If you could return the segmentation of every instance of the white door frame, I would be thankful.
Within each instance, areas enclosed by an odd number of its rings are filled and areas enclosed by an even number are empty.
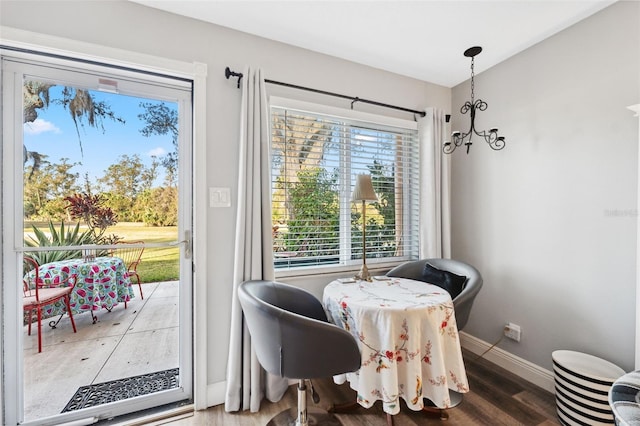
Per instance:
[[[136,70],[192,80],[193,84],[193,146],[192,159],[193,169],[182,172],[190,173],[193,184],[193,235],[207,235],[206,225],[206,197],[199,194],[206,194],[206,84],[207,65],[200,63],[188,63],[56,37],[4,27],[0,43],[7,50],[18,50],[39,52],[91,62],[100,63]],[[207,408],[207,367],[206,278],[206,238],[195,238],[192,245],[194,267],[192,300],[193,308],[192,328],[193,332],[193,396],[195,409]],[[3,243],[0,264],[3,273],[2,280],[6,283],[8,277],[15,278],[17,262],[13,259],[14,247],[7,247],[7,241]],[[2,216],[0,226],[6,226],[5,219],[13,216],[13,212],[6,213],[10,206],[2,205]],[[4,402],[9,393],[5,387],[5,380],[2,376],[0,386],[0,400]],[[3,369],[6,358],[6,351],[0,338],[0,351],[3,355]],[[6,420],[5,415],[4,404],[0,404],[0,419]],[[0,173],[4,167],[0,165]],[[3,197],[11,195],[5,193]]]
[[[637,226],[637,237],[636,270],[636,319],[635,323],[636,327],[635,342],[635,368],[636,370],[640,369],[640,150],[639,148],[638,159],[638,193],[636,214]],[[639,117],[638,122],[639,133],[638,142],[640,148],[640,103],[638,104],[627,107],[627,108],[635,112],[635,117]]]

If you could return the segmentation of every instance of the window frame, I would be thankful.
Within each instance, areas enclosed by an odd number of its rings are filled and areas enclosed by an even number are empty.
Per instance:
[[[353,121],[360,121],[374,126],[399,128],[405,130],[418,131],[418,122],[410,120],[364,112],[282,97],[271,96],[268,103],[270,146],[271,152],[271,141],[273,117],[273,108],[292,110],[316,116],[329,116],[338,120]],[[338,264],[300,266],[291,268],[274,268],[276,278],[282,278],[321,275],[351,272],[357,272],[363,263],[361,259],[350,260],[350,247],[347,247],[348,253],[344,251],[343,245],[349,246],[351,229],[350,228],[350,193],[342,184],[339,190],[340,218],[340,260]],[[413,210],[420,205],[420,189],[413,191],[414,203],[411,190],[404,191],[403,210],[403,225],[405,229],[412,226],[419,227],[419,214]],[[419,237],[416,235],[416,252],[402,256],[379,258],[367,257],[367,265],[371,271],[383,271],[409,260],[414,260],[418,258]],[[346,180],[350,179],[352,173],[350,160],[345,160],[349,154],[340,153],[340,172],[341,178]],[[416,153],[413,173],[420,183],[419,145],[419,136],[416,135]],[[345,146],[341,151],[350,151],[349,147]],[[415,217],[411,219],[412,211]]]

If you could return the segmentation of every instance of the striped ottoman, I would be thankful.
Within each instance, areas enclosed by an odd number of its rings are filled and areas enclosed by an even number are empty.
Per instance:
[[[557,350],[552,353],[553,367],[555,380],[556,406],[559,419],[562,425],[569,426],[605,426],[614,424],[614,416],[608,400],[608,393],[615,380],[625,374],[624,370],[609,362],[591,355],[567,350]]]

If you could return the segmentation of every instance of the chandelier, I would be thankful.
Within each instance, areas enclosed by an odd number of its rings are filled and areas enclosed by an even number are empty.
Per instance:
[[[483,51],[481,47],[477,46],[468,49],[464,52],[464,56],[471,58],[471,100],[466,102],[459,111],[463,114],[470,113],[470,117],[471,121],[469,130],[464,134],[459,131],[452,132],[451,137],[451,141],[444,142],[443,151],[446,154],[450,154],[458,147],[464,144],[466,148],[467,155],[472,144],[472,140],[473,134],[484,139],[491,148],[495,150],[502,150],[505,146],[505,141],[504,137],[498,135],[498,128],[492,128],[487,131],[485,130],[479,132],[475,127],[475,119],[477,111],[483,111],[487,109],[488,104],[480,99],[475,100],[474,95],[474,57]]]

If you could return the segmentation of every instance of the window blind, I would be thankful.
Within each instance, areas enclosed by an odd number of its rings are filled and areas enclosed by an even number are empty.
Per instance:
[[[276,268],[360,264],[362,260],[362,204],[350,202],[357,174],[370,174],[378,201],[366,203],[366,240],[367,262],[416,259],[418,255],[419,168],[418,135],[415,126],[399,127],[351,118],[302,110],[271,106],[272,204],[274,264]]]

